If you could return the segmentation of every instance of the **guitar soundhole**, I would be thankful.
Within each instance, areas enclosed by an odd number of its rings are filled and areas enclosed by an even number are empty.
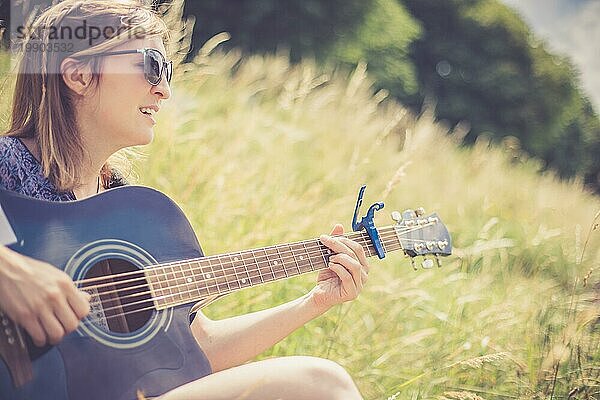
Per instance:
[[[144,275],[137,267],[123,259],[105,259],[93,266],[86,275],[85,279],[104,277],[100,279],[96,279],[81,287],[92,295],[91,308],[89,319],[103,330],[118,333],[128,333],[136,331],[145,325],[153,315],[153,304],[147,282]]]

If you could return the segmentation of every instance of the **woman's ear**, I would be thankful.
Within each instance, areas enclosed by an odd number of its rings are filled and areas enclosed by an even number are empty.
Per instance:
[[[92,83],[92,73],[89,64],[78,61],[72,58],[66,58],[61,62],[61,66],[60,68],[62,77],[67,86],[76,93],[82,96]]]

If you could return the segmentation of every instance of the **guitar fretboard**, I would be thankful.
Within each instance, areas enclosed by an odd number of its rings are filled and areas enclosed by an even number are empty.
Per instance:
[[[153,294],[155,305],[158,310],[192,302],[211,296],[227,294],[245,288],[292,277],[327,268],[331,251],[316,238],[303,241],[205,257],[192,260],[181,261],[146,269],[145,273]],[[401,243],[393,227],[387,227],[379,230],[382,244],[386,252],[401,249]],[[370,257],[377,254],[366,232],[354,232],[344,235],[362,245],[366,255]]]

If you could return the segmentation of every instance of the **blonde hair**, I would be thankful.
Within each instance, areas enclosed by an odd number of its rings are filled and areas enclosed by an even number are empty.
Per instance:
[[[40,161],[44,175],[52,182],[57,190],[62,192],[74,189],[78,185],[77,172],[81,170],[85,157],[83,144],[76,127],[75,112],[76,95],[66,84],[62,78],[60,67],[63,60],[70,57],[84,56],[109,50],[131,39],[157,35],[168,39],[168,26],[149,8],[136,0],[65,0],[43,11],[27,29],[28,34],[21,49],[26,49],[28,43],[36,42],[47,46],[52,42],[50,26],[55,33],[78,26],[84,21],[90,26],[98,27],[104,35],[92,42],[90,37],[69,37],[69,52],[35,51],[24,51],[19,64],[14,94],[11,123],[6,136],[33,138],[41,154]],[[88,63],[93,73],[92,89],[96,87],[100,78],[102,62],[100,57],[86,57],[82,63]],[[125,160],[117,154],[103,166],[101,171],[103,187],[108,187],[113,171],[115,160]]]

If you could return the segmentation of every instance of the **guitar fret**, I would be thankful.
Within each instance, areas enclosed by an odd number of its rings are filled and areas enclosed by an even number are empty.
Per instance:
[[[316,270],[313,264],[312,259],[309,252],[308,248],[306,246],[306,241],[302,241],[302,245],[305,253],[310,265],[310,267],[312,271],[316,271]]]
[[[176,271],[176,277],[178,272],[179,273],[181,274],[181,278],[177,277],[176,280],[176,286],[177,290],[179,293],[180,300],[184,301],[185,300],[189,300],[189,294],[186,280],[184,275],[183,266],[180,262],[178,265],[179,272]]]
[[[251,286],[257,284],[261,282],[254,282],[252,275],[251,275],[247,265],[246,264],[244,259],[242,256],[241,252],[238,253],[238,256],[234,257],[234,261],[237,262],[241,259],[244,269],[249,281],[249,283]]]
[[[224,264],[224,267],[229,277],[231,275],[231,271],[233,271],[233,275],[235,276],[235,281],[231,283],[235,284],[234,290],[243,288],[242,284],[242,280],[247,280],[244,278],[240,278],[236,265],[233,262],[230,256],[227,256],[229,260],[228,260],[226,264]]]
[[[329,254],[329,249],[325,246],[318,240],[316,240],[317,248],[319,249],[318,252],[320,254],[319,261],[320,262],[321,257],[323,261],[323,268],[329,267],[328,266],[328,257],[325,256]]]
[[[252,250],[243,253],[242,257],[243,256],[245,260],[248,260],[252,270],[257,272],[257,277],[261,280],[257,283],[260,284],[265,283],[264,277],[261,271],[260,270],[260,265],[258,261],[256,256]]]
[[[185,269],[182,268],[186,265],[183,263],[179,263],[179,270],[181,274],[181,285],[178,284],[177,287],[179,289],[179,293],[184,297],[186,301],[190,301],[190,293],[191,295],[190,285],[187,280],[185,276]]]
[[[224,256],[218,256],[217,258],[219,265],[219,267],[223,273],[223,277],[227,286],[228,291],[236,290],[240,288],[239,280],[235,268],[233,268],[233,264],[229,261],[225,259],[226,255]]]
[[[257,269],[261,275],[265,278],[263,282],[273,282],[276,278],[270,262],[264,249],[256,249],[251,251],[254,257]]]
[[[173,267],[172,265],[169,266],[170,272],[170,273],[173,277],[172,278],[169,276],[169,272],[167,272],[167,281],[169,292],[169,296],[166,298],[170,298],[170,300],[167,300],[167,303],[172,303],[174,298],[176,295],[176,293],[173,293],[173,286],[172,282],[175,278],[176,281],[176,278]]]
[[[189,267],[188,269],[189,275],[186,279],[190,284],[194,286],[194,288],[198,294],[198,298],[200,298],[204,297],[205,293],[202,293],[198,280],[198,278],[195,271],[200,269],[200,263],[196,262],[193,262],[189,264],[188,263]]]
[[[245,285],[248,287],[255,285],[255,283],[246,264],[244,263],[242,258],[242,260],[240,268],[242,269],[242,273],[245,278]],[[234,262],[239,265],[240,259],[239,255],[233,258]]]
[[[200,275],[200,279],[202,276],[202,268],[199,262],[195,262],[190,264],[190,268],[189,270],[191,277],[187,278],[192,280],[199,297],[200,298],[206,297],[208,295],[208,291],[205,292],[207,293],[203,293],[201,289],[200,282],[202,282],[202,279],[198,280],[198,276],[195,271],[199,271]]]
[[[304,248],[301,243],[295,243],[289,245],[295,260],[299,273],[299,274],[303,274],[307,272],[311,272],[313,270],[311,267],[309,262],[306,257],[304,253]]]
[[[227,293],[229,288],[229,285],[224,276],[223,270],[216,269],[217,266],[213,264],[212,259],[209,257],[208,259],[218,293],[220,294]],[[225,282],[222,281],[225,280]]]
[[[368,258],[369,257],[376,255],[375,250],[371,245],[370,237],[366,233],[362,232],[360,232],[353,238],[351,239],[358,241],[359,243],[364,240],[365,244],[366,245],[362,245],[364,252],[365,250],[365,254]]]
[[[186,298],[187,303],[195,298],[196,298],[196,294],[197,288],[195,284],[194,280],[191,276],[191,269],[189,263],[182,263],[180,268],[182,272],[182,279],[184,287],[184,295]]]
[[[384,253],[388,254],[387,253],[388,251],[386,247],[385,240],[382,240],[380,239],[381,244],[384,251]]]
[[[208,266],[210,270],[205,276],[207,279],[207,284],[209,288],[214,290],[218,293],[216,294],[221,294],[221,289],[220,291],[219,283],[210,258],[207,258]]]
[[[298,271],[297,275],[301,275],[302,274],[302,270],[301,272],[300,267],[296,258],[296,255],[291,245],[292,244],[287,244],[284,246],[287,246],[289,253],[292,255],[294,266],[297,270]]]
[[[175,264],[168,265],[169,270],[166,272],[167,282],[169,293],[165,298],[165,305],[170,306],[184,301],[180,284],[179,278],[177,277],[177,273],[175,269]]]
[[[229,281],[228,273],[221,262],[220,258],[217,258],[218,266],[220,269],[221,275],[223,278],[227,286],[227,292],[231,292],[232,290]]]
[[[264,249],[268,262],[270,268],[274,277],[274,280],[278,280],[287,277],[285,273],[281,271],[281,265],[279,257],[277,253],[277,249],[273,247],[269,247]]]
[[[217,285],[215,285],[216,281],[214,279],[214,272],[211,264],[210,259],[205,259],[201,260],[202,265],[203,263],[201,270],[202,278],[206,286],[206,288],[210,295],[214,295],[213,291],[216,291],[216,294],[220,294],[219,290]]]
[[[165,270],[162,268],[145,268],[144,273],[150,286],[156,308],[161,307],[164,303],[164,299],[165,293],[163,285],[160,278],[163,276],[162,272],[157,272],[160,270]]]
[[[283,258],[279,249],[280,246],[274,246],[277,253],[277,257],[278,257],[280,262],[286,278],[289,277],[288,271]]]
[[[228,274],[229,274],[232,269],[235,276],[235,282],[234,282],[237,286],[236,290],[237,289],[239,289],[243,288],[242,284],[246,281],[246,278],[240,278],[238,274],[237,267],[234,262],[231,256],[229,255],[224,255],[223,257],[228,257],[229,260],[225,263],[223,265]]]

